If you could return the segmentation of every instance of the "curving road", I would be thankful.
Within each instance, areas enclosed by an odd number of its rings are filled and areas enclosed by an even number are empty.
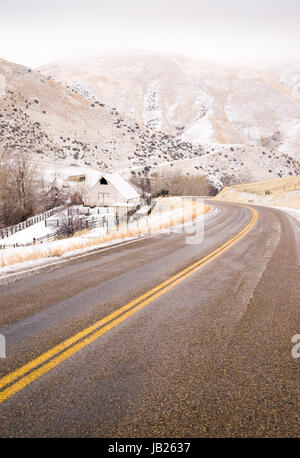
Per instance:
[[[256,210],[238,205],[213,202],[218,211],[205,218],[205,241],[198,245],[185,245],[185,235],[180,233],[162,234],[87,255],[62,263],[8,278],[0,277],[1,333],[7,337],[7,359],[0,359],[0,437],[17,437],[91,436],[100,437],[280,437],[299,436],[299,398],[300,360],[291,358],[292,336],[300,332],[300,239],[299,222],[279,210],[257,206]]]

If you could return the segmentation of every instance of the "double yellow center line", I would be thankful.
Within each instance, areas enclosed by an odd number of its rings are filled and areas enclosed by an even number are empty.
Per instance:
[[[245,235],[254,225],[258,217],[257,211],[250,207],[245,207],[251,210],[252,214],[252,219],[246,227],[236,235],[224,244],[209,254],[134,300],[123,306],[109,315],[62,342],[48,351],[0,379],[0,403],[7,399],[34,381],[101,336],[128,318],[185,279],[196,272],[206,264],[214,259],[228,249]]]

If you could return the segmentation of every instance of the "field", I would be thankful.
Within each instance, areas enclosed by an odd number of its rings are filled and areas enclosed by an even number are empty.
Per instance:
[[[286,207],[300,209],[300,175],[292,177],[273,179],[270,180],[254,182],[226,187],[215,197],[215,200],[219,200],[231,202],[252,203],[260,205],[275,206]]]

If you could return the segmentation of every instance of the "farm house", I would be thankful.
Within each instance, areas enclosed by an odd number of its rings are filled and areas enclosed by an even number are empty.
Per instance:
[[[127,181],[117,174],[103,174],[98,178],[96,183],[83,195],[83,201],[85,206],[94,207],[104,207],[129,206],[137,204],[140,200],[140,195]]]

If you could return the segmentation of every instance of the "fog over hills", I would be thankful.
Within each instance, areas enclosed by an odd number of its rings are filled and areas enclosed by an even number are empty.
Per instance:
[[[251,144],[272,148],[289,154],[295,158],[299,158],[300,140],[300,64],[260,64],[249,66],[234,64],[223,64],[199,60],[189,57],[170,55],[140,53],[140,54],[93,58],[86,59],[82,61],[60,61],[41,67],[42,71],[84,92],[97,97],[149,127],[194,143],[211,142],[229,144]]]

